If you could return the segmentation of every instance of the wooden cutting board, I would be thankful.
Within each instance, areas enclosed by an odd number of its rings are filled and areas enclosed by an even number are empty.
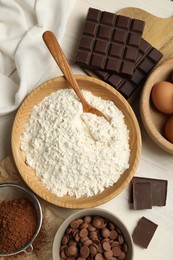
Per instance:
[[[167,18],[161,18],[153,15],[141,9],[135,8],[125,8],[118,11],[117,14],[122,15],[124,15],[133,18],[140,19],[144,21],[145,21],[145,25],[143,34],[143,38],[149,42],[152,45],[163,53],[163,57],[160,62],[167,59],[171,57],[173,57],[173,17]]]
[[[115,14],[127,16],[133,18],[139,19],[144,21],[145,23],[144,31],[142,37],[146,40],[154,47],[160,51],[163,55],[162,59],[159,61],[157,65],[166,60],[172,57],[173,57],[173,17],[167,18],[161,18],[153,15],[143,10],[138,8],[129,7],[120,10]],[[128,100],[130,104],[133,104],[134,102],[139,96],[141,90],[137,90],[136,92],[132,94],[130,98]],[[98,77],[90,71],[88,70],[85,71],[90,75],[94,77]]]

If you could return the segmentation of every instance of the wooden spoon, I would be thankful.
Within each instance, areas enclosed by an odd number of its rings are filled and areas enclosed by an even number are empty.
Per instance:
[[[60,46],[55,36],[52,32],[48,31],[47,31],[43,33],[43,39],[45,43],[53,57],[56,62],[63,73],[65,77],[71,86],[74,90],[81,102],[83,106],[83,111],[87,113],[97,114],[95,115],[100,116],[101,116],[105,118],[108,121],[107,117],[100,111],[88,103],[83,95],[75,78],[70,67],[66,58],[61,47]]]

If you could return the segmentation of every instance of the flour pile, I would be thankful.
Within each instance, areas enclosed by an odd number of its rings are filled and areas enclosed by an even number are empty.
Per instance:
[[[82,196],[92,196],[102,192],[106,187],[110,187],[118,180],[121,175],[129,166],[130,149],[129,146],[129,131],[124,121],[124,114],[116,107],[112,101],[105,100],[95,96],[90,92],[86,90],[82,92],[89,103],[101,111],[111,120],[108,123],[104,118],[88,113],[83,113],[82,105],[72,89],[63,89],[51,94],[45,98],[36,106],[33,109],[30,117],[21,136],[21,148],[25,155],[27,164],[35,171],[37,175],[50,191],[61,197],[67,194],[78,198]]]

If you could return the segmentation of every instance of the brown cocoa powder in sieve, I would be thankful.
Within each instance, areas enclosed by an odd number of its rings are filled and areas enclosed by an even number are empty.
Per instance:
[[[34,207],[32,203],[23,197],[22,199],[8,201],[4,201],[0,203],[0,242],[1,240],[0,247],[0,253],[12,253],[18,250],[31,240],[36,228],[36,212]]]

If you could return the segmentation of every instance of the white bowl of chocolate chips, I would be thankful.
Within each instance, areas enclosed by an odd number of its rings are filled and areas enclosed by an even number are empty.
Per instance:
[[[53,245],[53,260],[66,259],[75,259],[79,260],[90,259],[94,259],[98,260],[107,259],[118,260],[116,259],[133,260],[134,258],[134,254],[133,243],[130,235],[126,227],[122,222],[122,221],[109,211],[97,208],[91,209],[85,209],[77,212],[68,217],[60,226],[55,235]]]

